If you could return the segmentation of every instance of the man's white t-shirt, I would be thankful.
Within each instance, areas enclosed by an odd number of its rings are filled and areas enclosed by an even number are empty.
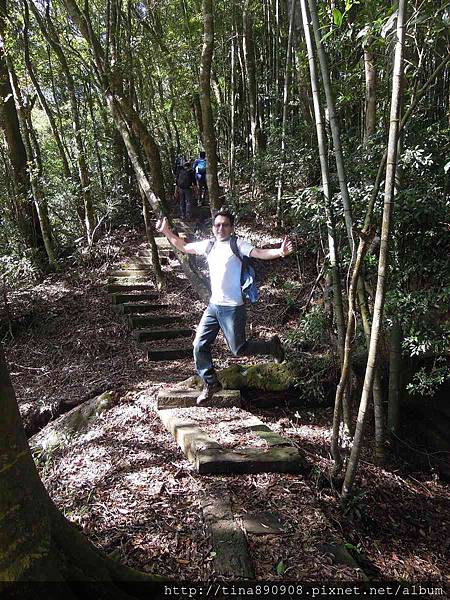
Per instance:
[[[210,302],[214,304],[225,306],[238,306],[244,303],[242,297],[240,280],[242,263],[239,258],[235,256],[231,248],[229,239],[225,241],[216,240],[213,247],[207,256],[207,260],[209,269],[211,286],[211,295]],[[249,256],[254,246],[241,238],[237,238],[237,246],[241,256]],[[199,255],[205,255],[210,240],[202,240],[202,241],[190,243],[189,246]]]

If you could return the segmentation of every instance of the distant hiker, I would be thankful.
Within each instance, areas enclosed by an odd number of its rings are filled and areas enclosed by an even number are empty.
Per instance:
[[[186,162],[186,159],[184,155],[180,154],[178,155],[177,155],[174,162],[173,171],[173,172],[176,179],[178,175],[183,166]]]
[[[193,168],[197,185],[197,195],[199,204],[203,203],[205,199],[207,188],[206,174],[207,170],[207,163],[205,151],[201,151],[198,158],[194,161]]]
[[[157,222],[157,230],[165,235],[171,244],[184,253],[207,256],[211,285],[211,295],[209,303],[198,326],[194,344],[194,358],[197,371],[204,383],[203,389],[197,399],[198,406],[212,398],[215,393],[221,389],[212,361],[211,347],[221,329],[231,351],[235,356],[272,355],[279,362],[284,361],[284,352],[279,336],[274,336],[270,340],[246,339],[246,308],[242,297],[241,278],[242,261],[234,253],[231,245],[234,234],[234,216],[227,210],[221,209],[215,216],[212,229],[214,238],[188,243],[173,232],[165,217]],[[279,248],[271,249],[258,248],[241,238],[236,237],[235,244],[241,256],[269,260],[286,256],[293,251],[292,242],[285,237]]]
[[[193,187],[195,184],[195,177],[189,161],[186,161],[180,170],[177,176],[176,183],[179,190],[180,214],[181,219],[192,220],[193,212]]]

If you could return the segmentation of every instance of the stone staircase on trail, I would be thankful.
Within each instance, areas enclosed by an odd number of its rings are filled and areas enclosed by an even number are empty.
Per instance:
[[[183,325],[183,316],[179,314],[170,314],[168,305],[161,302],[159,293],[151,280],[152,270],[151,249],[141,249],[138,256],[125,260],[121,270],[114,271],[108,281],[107,290],[110,295],[114,311],[126,319],[134,339],[144,350],[149,361],[159,361],[174,360],[192,357],[192,330]],[[168,264],[168,257],[175,258],[174,250],[165,238],[155,238],[157,244],[161,264]]]
[[[200,390],[188,390],[176,387],[159,390],[157,397],[157,413],[163,423],[188,459],[200,474],[236,474],[270,472],[297,473],[306,473],[309,467],[304,455],[290,440],[281,436],[272,430],[255,416],[241,408],[242,402],[240,390],[222,390],[206,403],[197,407],[196,400]],[[222,409],[229,409],[225,418],[227,433],[236,434],[254,442],[255,446],[229,447],[214,440],[204,429],[224,429],[224,415]]]
[[[200,390],[172,388],[160,390],[157,399],[157,414],[189,460],[201,474],[275,472],[303,473],[307,468],[305,458],[291,442],[272,431],[263,423],[242,408],[242,398],[239,390],[221,390],[210,401],[199,407],[195,403]],[[136,257],[124,261],[123,270],[115,273],[108,285],[114,311],[126,319],[133,338],[145,351],[149,361],[175,360],[192,357],[191,329],[184,325],[185,315],[171,313],[168,305],[161,302],[158,291],[150,280],[152,266],[150,249],[141,249]],[[237,447],[217,442],[204,430],[222,426],[225,421],[232,437],[238,428],[242,434]],[[172,261],[176,256],[170,243],[164,238],[156,238],[159,254],[170,258],[170,268],[174,267]],[[192,225],[174,221],[179,233],[186,235],[192,234]],[[241,439],[256,441],[255,445],[240,444]],[[223,414],[224,409],[232,414],[231,420]]]

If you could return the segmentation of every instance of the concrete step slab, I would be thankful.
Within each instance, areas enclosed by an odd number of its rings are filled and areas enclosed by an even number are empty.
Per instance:
[[[153,283],[137,283],[111,283],[107,285],[107,291],[110,293],[121,293],[140,292],[144,292],[150,290],[155,290],[155,287]]]
[[[298,474],[307,472],[308,466],[304,457],[297,448],[289,447],[274,447],[269,449],[253,448],[244,448],[237,450],[232,450],[212,448],[202,449],[197,452],[195,465],[200,474],[244,474],[268,472],[277,472]]]
[[[299,473],[309,473],[309,466],[303,454],[297,447],[259,447],[235,449],[227,449],[222,447],[201,429],[201,421],[196,420],[194,416],[189,417],[190,411],[205,410],[197,407],[186,409],[186,416],[180,417],[179,409],[175,408],[163,409],[158,409],[157,413],[164,425],[173,435],[177,443],[200,474],[242,474],[268,472]],[[249,421],[255,418],[246,411],[239,411],[242,415],[242,421]],[[209,416],[209,420],[214,420],[214,407]]]
[[[113,308],[120,314],[131,315],[135,315],[154,312],[167,309],[169,305],[167,304],[138,303],[130,302],[117,305]]]
[[[135,329],[133,332],[133,336],[138,343],[142,343],[154,340],[168,339],[185,338],[189,338],[192,334],[192,330],[187,328],[182,328],[164,329]]]
[[[131,316],[127,319],[132,330],[133,329],[146,328],[155,325],[176,324],[181,322],[183,318],[181,315],[137,315],[135,316]]]
[[[212,439],[199,427],[188,419],[180,419],[177,415],[176,410],[172,409],[157,410],[157,414],[168,431],[173,435],[176,442],[191,463],[195,463],[197,454],[200,449],[220,449],[220,445]]]
[[[147,350],[147,359],[150,361],[158,361],[175,360],[187,358],[192,358],[193,354],[192,346],[190,345],[186,347],[172,348],[153,348]]]
[[[145,269],[135,270],[137,269],[122,269],[120,270],[116,270],[110,273],[110,276],[115,279],[120,278],[131,279],[136,280],[140,279],[144,279],[148,281],[149,277],[151,274],[151,270]]]
[[[130,260],[130,264],[136,265],[140,265],[144,268],[153,268],[153,266],[151,250],[138,250],[138,256]],[[159,259],[161,264],[167,264],[168,260],[167,256],[159,255]]]
[[[152,292],[146,291],[144,292],[116,293],[111,294],[112,304],[116,305],[130,302],[147,301],[157,300],[159,296],[157,292]]]
[[[182,408],[195,407],[197,398],[200,392],[199,390],[186,390],[174,388],[167,388],[159,391],[157,397],[157,409]],[[224,408],[234,406],[240,407],[242,402],[240,390],[222,390],[215,394],[211,400],[202,404],[202,407],[209,407]]]
[[[254,580],[255,575],[251,560],[246,537],[233,515],[231,501],[228,491],[222,487],[215,490],[207,497],[201,500],[203,516],[207,530],[210,536],[211,544],[214,555],[213,562],[215,574],[231,580],[242,579]]]

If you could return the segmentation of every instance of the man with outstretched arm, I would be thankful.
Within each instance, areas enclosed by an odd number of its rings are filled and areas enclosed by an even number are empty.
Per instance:
[[[246,323],[246,310],[241,291],[241,261],[234,253],[230,244],[231,237],[234,233],[234,215],[227,210],[220,210],[215,216],[212,229],[215,240],[212,249],[210,239],[194,242],[187,242],[174,233],[165,218],[159,220],[156,227],[159,232],[165,235],[171,244],[184,253],[207,256],[211,285],[211,295],[209,303],[200,321],[194,342],[194,358],[197,371],[204,383],[203,389],[197,400],[198,406],[211,398],[222,388],[212,363],[211,347],[221,329],[232,353],[236,356],[263,355],[271,355],[279,362],[284,361],[284,351],[279,337],[275,336],[268,340],[246,339],[245,329]],[[289,255],[293,250],[292,242],[285,237],[279,248],[271,249],[257,248],[241,238],[237,238],[237,247],[241,256],[247,256],[264,260],[271,260]]]

